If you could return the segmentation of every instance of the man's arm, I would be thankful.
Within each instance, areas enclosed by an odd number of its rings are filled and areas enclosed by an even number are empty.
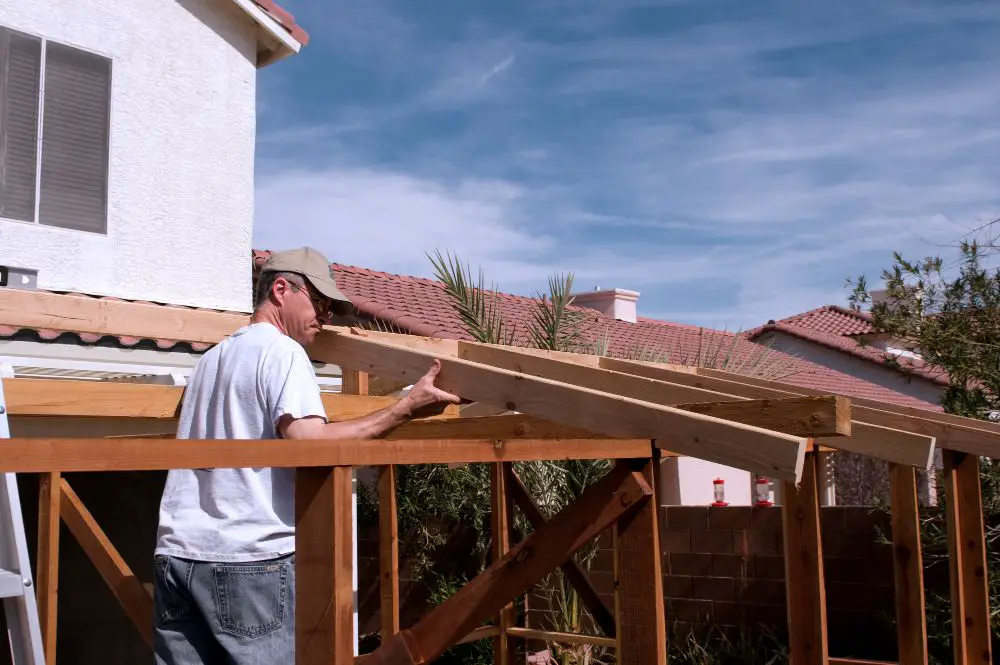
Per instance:
[[[417,382],[406,396],[391,406],[359,418],[340,422],[325,423],[318,418],[309,417],[296,419],[289,415],[283,416],[277,423],[278,430],[282,437],[288,439],[367,439],[374,438],[396,427],[412,418],[415,412],[428,406],[443,403],[458,404],[461,398],[437,387],[434,383],[441,369],[440,361],[435,360],[429,371]]]

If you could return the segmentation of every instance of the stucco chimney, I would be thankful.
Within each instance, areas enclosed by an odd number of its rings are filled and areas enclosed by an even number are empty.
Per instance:
[[[637,322],[637,307],[636,303],[639,296],[639,292],[621,289],[607,289],[603,290],[598,287],[593,291],[573,294],[573,304],[579,306],[596,310],[609,317],[633,323]]]

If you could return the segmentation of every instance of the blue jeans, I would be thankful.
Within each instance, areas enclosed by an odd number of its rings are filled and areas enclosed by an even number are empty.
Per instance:
[[[165,556],[154,557],[154,648],[156,665],[264,665],[294,663],[295,554],[276,559],[250,563],[221,563],[201,562]]]

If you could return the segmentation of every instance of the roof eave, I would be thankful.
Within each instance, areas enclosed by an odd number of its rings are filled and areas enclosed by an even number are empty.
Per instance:
[[[257,67],[262,68],[291,56],[299,53],[301,49],[308,41],[308,36],[301,28],[294,23],[290,26],[281,22],[270,12],[266,10],[255,0],[233,0],[259,27],[261,49],[258,53]]]

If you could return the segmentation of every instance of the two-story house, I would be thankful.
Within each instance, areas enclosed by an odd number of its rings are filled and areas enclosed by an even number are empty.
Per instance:
[[[308,34],[272,0],[131,0],[124,2],[36,0],[0,3],[0,285],[222,310],[250,311],[249,259],[253,226],[257,71],[297,52],[308,42]],[[22,376],[70,376],[93,379],[143,375],[162,381],[182,380],[204,347],[173,340],[98,339],[92,335],[58,335],[49,331],[19,331],[0,326],[0,372]],[[336,382],[336,371],[320,368],[325,382]]]

